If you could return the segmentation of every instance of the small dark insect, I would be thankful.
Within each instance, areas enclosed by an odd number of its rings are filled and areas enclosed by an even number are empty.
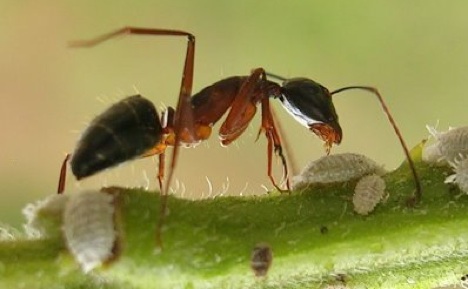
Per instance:
[[[269,269],[271,266],[273,258],[272,248],[266,243],[259,243],[253,248],[251,256],[251,267],[254,272],[255,276],[259,277],[263,277],[267,274]]]
[[[88,41],[80,41],[72,43],[72,47],[90,47],[120,35],[128,34],[187,37],[188,41],[178,103],[176,109],[169,107],[160,118],[153,104],[148,100],[138,95],[126,98],[115,104],[94,119],[84,133],[71,157],[71,169],[76,178],[81,179],[128,160],[155,155],[159,155],[159,167],[158,180],[163,197],[161,203],[161,216],[158,227],[160,233],[166,209],[167,193],[177,161],[180,146],[192,147],[211,136],[212,127],[223,115],[227,115],[218,131],[222,145],[228,145],[239,137],[245,130],[257,111],[257,106],[261,106],[261,126],[257,137],[263,132],[267,139],[267,174],[273,184],[278,190],[283,191],[272,176],[272,158],[274,152],[280,157],[287,190],[290,190],[287,161],[284,155],[279,131],[275,125],[274,116],[270,107],[270,98],[280,100],[286,110],[298,121],[323,140],[328,154],[333,144],[339,144],[342,139],[342,132],[332,100],[332,95],[348,89],[359,89],[369,91],[378,97],[401,142],[413,171],[417,188],[416,199],[420,199],[420,185],[406,146],[381,96],[375,88],[364,86],[350,86],[332,92],[315,81],[305,78],[295,78],[287,79],[268,73],[262,68],[253,69],[249,75],[229,77],[216,82],[192,96],[192,90],[195,50],[195,36],[188,32],[178,30],[126,27]],[[163,182],[165,172],[165,151],[168,146],[174,146],[168,175],[164,187]],[[61,170],[58,193],[63,192],[65,183],[67,155]],[[268,76],[282,80],[282,86],[266,78]]]
[[[327,226],[323,225],[321,226],[320,227],[320,233],[324,235],[328,233],[329,230]]]

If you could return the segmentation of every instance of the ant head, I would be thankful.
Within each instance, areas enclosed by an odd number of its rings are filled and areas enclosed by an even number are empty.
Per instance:
[[[342,138],[342,130],[339,124],[337,115],[332,100],[331,95],[327,88],[307,78],[291,78],[283,81],[280,99],[285,109],[300,123],[307,127],[323,140],[328,151],[334,143],[339,144]]]

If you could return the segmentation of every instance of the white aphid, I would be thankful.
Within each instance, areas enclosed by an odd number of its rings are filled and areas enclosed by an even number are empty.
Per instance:
[[[468,126],[450,129],[445,132],[437,132],[434,127],[427,126],[427,128],[431,134],[436,140],[436,143],[424,147],[422,157],[424,161],[431,163],[444,164],[454,162],[458,158],[460,154],[464,155],[468,155]]]
[[[348,181],[350,180],[359,178],[365,175],[372,174],[382,175],[386,173],[382,166],[379,165],[374,161],[363,155],[351,153],[345,153],[341,154],[336,154],[322,157],[309,163],[298,176],[293,177],[292,182],[293,189],[304,187],[310,184],[319,183],[331,183]]]
[[[354,206],[354,211],[361,215],[366,215],[373,211],[376,206],[383,198],[385,194],[385,181],[379,176],[374,174],[367,176],[363,177],[356,185],[355,190],[352,201]]]
[[[78,193],[72,195],[64,210],[63,221],[63,231],[67,246],[84,271],[87,272],[99,266],[113,257],[113,249],[117,239],[117,234],[114,221],[114,197],[107,193],[96,191],[86,191]]]
[[[448,177],[445,181],[445,183],[454,183],[458,185],[458,186],[463,192],[468,193],[468,157],[463,157],[460,159],[458,159],[453,162],[451,162],[451,166],[452,166],[454,170],[454,174]]]

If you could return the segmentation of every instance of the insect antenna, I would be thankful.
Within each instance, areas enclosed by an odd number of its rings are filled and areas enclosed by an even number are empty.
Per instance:
[[[422,195],[422,191],[419,177],[415,168],[415,166],[405,142],[396,123],[389,110],[381,95],[377,89],[373,87],[365,86],[348,86],[332,91],[331,94],[332,95],[348,90],[355,89],[364,90],[368,91],[372,93],[377,97],[395,132],[400,142],[407,159],[410,168],[414,179],[416,190],[414,197],[414,203],[418,203],[421,199]]]
[[[280,76],[279,75],[268,72],[265,72],[266,76],[282,81],[286,81],[287,79],[287,78]]]

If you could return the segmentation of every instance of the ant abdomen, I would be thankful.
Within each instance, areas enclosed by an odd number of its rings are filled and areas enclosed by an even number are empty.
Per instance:
[[[158,144],[162,137],[163,131],[158,114],[152,102],[139,95],[135,95],[126,98],[114,104],[101,114],[95,118],[84,132],[72,156],[71,163],[72,173],[79,179],[92,175],[100,171],[126,161],[143,155],[152,148]]]

